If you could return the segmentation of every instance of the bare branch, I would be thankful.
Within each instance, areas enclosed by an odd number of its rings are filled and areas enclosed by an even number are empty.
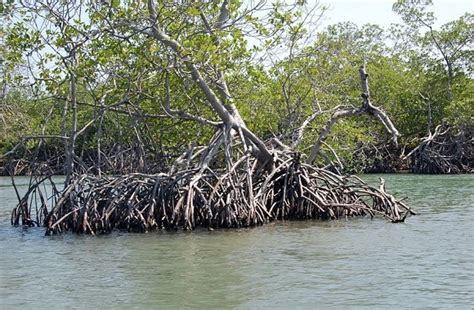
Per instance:
[[[362,96],[364,103],[364,107],[367,111],[368,114],[372,114],[378,118],[387,130],[392,136],[393,141],[397,144],[397,139],[400,135],[398,131],[391,120],[388,115],[379,108],[373,105],[370,100],[369,84],[368,79],[368,75],[365,69],[365,65],[362,65],[359,70],[361,80]]]
[[[360,108],[347,109],[334,112],[332,116],[328,121],[326,125],[320,133],[318,139],[312,147],[306,163],[313,164],[319,154],[321,145],[326,139],[331,131],[332,128],[339,119],[349,117],[366,114],[375,116],[392,136],[395,143],[397,142],[397,139],[400,134],[387,114],[377,107],[373,106],[370,100],[370,93],[368,81],[368,74],[366,73],[365,66],[361,66],[359,70],[361,84],[363,103]]]

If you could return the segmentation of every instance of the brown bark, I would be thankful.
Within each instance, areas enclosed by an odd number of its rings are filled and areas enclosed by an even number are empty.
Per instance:
[[[272,156],[262,140],[257,137],[254,133],[247,128],[241,119],[237,109],[233,104],[229,105],[228,108],[222,103],[203,76],[191,57],[185,50],[178,41],[171,38],[165,33],[161,29],[158,22],[158,17],[154,0],[148,0],[148,8],[150,19],[153,24],[150,31],[145,31],[146,34],[154,38],[173,50],[173,51],[185,64],[190,73],[192,78],[204,94],[208,102],[221,119],[226,125],[230,126],[239,132],[241,131],[244,137],[253,143],[256,147],[254,154],[258,157],[260,161],[267,163],[272,161]]]

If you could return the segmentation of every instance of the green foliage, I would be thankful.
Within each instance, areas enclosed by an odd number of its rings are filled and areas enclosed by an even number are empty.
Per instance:
[[[392,7],[394,11],[401,15],[402,19],[408,24],[413,26],[426,25],[431,25],[435,22],[435,18],[432,12],[428,11],[428,7],[433,4],[433,0],[397,0]]]
[[[388,32],[376,25],[357,26],[351,23],[340,23],[318,31],[313,29],[308,17],[312,11],[303,0],[291,6],[282,1],[274,1],[267,8],[257,7],[256,13],[240,1],[228,1],[228,18],[221,27],[217,27],[223,1],[187,1],[178,6],[168,1],[157,1],[158,23],[172,40],[178,41],[182,46],[178,56],[167,47],[148,35],[150,22],[145,1],[113,1],[108,6],[89,1],[66,13],[38,2],[28,6],[14,6],[11,0],[0,4],[0,14],[5,21],[0,28],[0,53],[1,85],[7,85],[7,95],[0,104],[0,111],[7,125],[0,133],[0,152],[8,151],[24,134],[41,132],[53,135],[71,134],[73,111],[71,76],[75,76],[77,104],[77,128],[82,128],[95,119],[78,137],[78,150],[86,152],[95,149],[99,128],[103,145],[136,143],[137,133],[147,132],[148,142],[155,148],[177,155],[193,143],[208,143],[214,128],[193,121],[181,119],[169,109],[205,118],[211,121],[219,120],[190,74],[185,61],[192,61],[222,100],[217,81],[218,72],[224,72],[233,99],[248,127],[262,138],[277,136],[290,145],[295,132],[308,117],[320,110],[324,112],[308,125],[299,150],[306,152],[314,143],[335,107],[357,107],[362,104],[358,67],[366,62],[369,75],[372,102],[386,111],[402,135],[402,144],[426,134],[430,108],[433,126],[444,121],[461,126],[473,123],[472,37],[473,15],[469,14],[433,30],[434,16],[429,10],[430,0],[398,0],[393,8],[401,16],[407,25],[395,27]],[[387,139],[382,127],[370,118],[347,118],[336,125],[326,143],[343,159],[350,160],[356,148],[365,143],[376,143]],[[452,66],[452,102],[446,96],[446,57]],[[323,145],[324,156],[334,158],[329,148]],[[27,84],[33,87],[19,91],[18,87]],[[59,141],[48,141],[52,148]],[[424,27],[429,32],[421,33],[419,27]],[[22,71],[21,66],[29,66],[28,70]]]
[[[462,81],[458,82],[454,90],[454,100],[446,107],[445,116],[445,121],[450,124],[453,124],[459,126],[474,126],[474,81],[472,78],[464,77]]]

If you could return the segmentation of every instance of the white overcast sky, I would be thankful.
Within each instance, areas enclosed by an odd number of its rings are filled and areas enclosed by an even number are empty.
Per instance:
[[[392,10],[392,6],[395,0],[319,0],[320,3],[330,7],[323,18],[322,25],[327,25],[345,21],[350,21],[360,25],[367,23],[379,24],[384,27],[388,27],[392,23],[402,23],[401,19]],[[466,12],[474,13],[474,0],[433,0],[433,5],[430,10],[434,12],[435,17],[437,18],[436,27],[450,21],[458,18]],[[309,3],[316,0],[308,0]]]

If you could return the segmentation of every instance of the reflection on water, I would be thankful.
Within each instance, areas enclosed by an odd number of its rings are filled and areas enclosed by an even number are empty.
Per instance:
[[[358,219],[327,222],[289,222],[272,224],[254,229],[230,230],[137,234],[116,233],[99,237],[67,235],[45,237],[41,228],[26,229],[9,226],[10,212],[17,201],[7,178],[0,178],[0,308],[140,308],[234,308],[251,309],[267,307],[278,308],[346,308],[350,306],[379,308],[440,308],[471,309],[474,304],[474,176],[441,176],[385,175],[390,190],[408,198],[408,203],[421,213],[404,224],[393,224],[380,220]],[[377,182],[378,176],[365,176],[371,182]],[[18,184],[26,184],[27,180],[19,177]]]

